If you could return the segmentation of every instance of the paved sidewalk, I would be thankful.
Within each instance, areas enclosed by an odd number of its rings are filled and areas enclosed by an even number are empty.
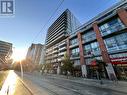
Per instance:
[[[54,78],[64,80],[68,80],[69,81],[78,83],[91,86],[91,85],[97,87],[108,89],[110,89],[116,91],[127,93],[127,82],[123,81],[118,81],[116,82],[108,80],[104,80],[103,78],[102,82],[103,80],[103,84],[100,84],[100,80],[93,79],[89,79],[77,77],[68,76],[70,77],[68,79],[67,76],[54,74],[45,74],[41,75],[40,73],[36,72],[34,72],[34,75],[37,76],[42,76],[50,78]]]
[[[0,95],[33,95],[27,88],[25,85],[21,80],[14,72],[13,70],[10,70],[4,82],[0,91]]]

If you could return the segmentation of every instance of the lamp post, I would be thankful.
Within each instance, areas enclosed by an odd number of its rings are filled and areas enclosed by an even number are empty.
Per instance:
[[[23,80],[23,68],[21,59],[19,59],[20,69],[21,73],[21,77]],[[15,47],[13,47],[13,50],[15,50]]]
[[[22,62],[20,59],[20,64],[21,76],[22,80],[23,78],[23,69],[21,61]]]

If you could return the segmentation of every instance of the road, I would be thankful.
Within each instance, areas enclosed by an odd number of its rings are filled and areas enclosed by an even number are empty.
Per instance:
[[[45,95],[127,95],[124,93],[122,93],[107,89],[95,87],[91,85],[91,86],[86,85],[77,83],[75,82],[69,81],[65,79],[54,78],[47,76],[49,77],[43,76],[36,76],[32,74],[24,74],[24,79],[28,81],[31,81],[31,83],[36,84],[37,88],[38,86],[40,90],[41,88],[44,92],[45,91],[46,94]],[[43,95],[45,94],[36,94],[39,95]]]
[[[84,84],[78,83],[71,81],[68,80],[63,78],[63,79],[58,78],[54,78],[50,76],[43,75],[37,75],[30,73],[32,74],[26,74],[25,72],[24,77],[22,81],[21,78],[17,75],[20,75],[20,73],[16,73],[13,71],[9,71],[9,73],[1,89],[0,94],[1,95],[127,95],[124,93],[122,93],[107,89],[96,87],[91,85],[91,86],[86,85]]]

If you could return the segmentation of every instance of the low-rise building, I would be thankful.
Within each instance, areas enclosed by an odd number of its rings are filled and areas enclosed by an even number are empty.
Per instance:
[[[44,58],[40,58],[43,57],[44,49],[44,45],[40,44],[33,44],[29,47],[26,57],[26,59],[33,64],[39,64],[41,60],[41,62],[42,62]]]
[[[0,63],[6,63],[6,59],[10,58],[12,54],[12,43],[6,42],[4,41],[0,41]]]

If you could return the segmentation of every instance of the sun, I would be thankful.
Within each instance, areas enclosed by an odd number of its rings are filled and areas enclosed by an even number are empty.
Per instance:
[[[12,58],[14,61],[20,61],[24,59],[25,59],[26,55],[26,49],[20,48],[16,49],[16,47],[13,51]]]

